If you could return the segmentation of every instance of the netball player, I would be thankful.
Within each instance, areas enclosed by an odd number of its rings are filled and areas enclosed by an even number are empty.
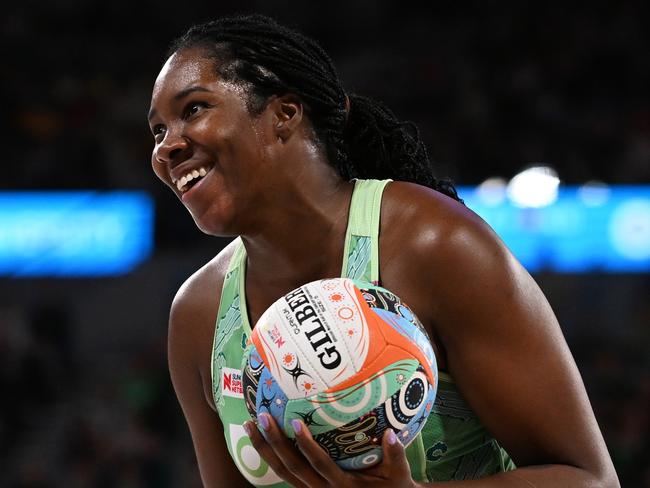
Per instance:
[[[208,235],[238,237],[183,284],[172,303],[169,336],[169,362],[172,380],[190,429],[203,482],[208,487],[270,486],[327,487],[504,486],[545,487],[617,487],[618,480],[578,372],[553,312],[536,283],[485,222],[463,205],[452,185],[433,177],[426,151],[415,128],[396,119],[389,109],[364,97],[346,93],[328,56],[315,41],[260,16],[226,18],[192,28],[175,43],[154,85],[149,120],[155,143],[151,162],[156,175],[178,196],[200,229]],[[259,416],[259,426],[250,422],[243,400],[240,365],[244,346],[257,319],[274,300],[307,282],[339,275],[377,282],[397,295],[414,310],[430,334],[441,374],[436,404],[417,441],[404,448],[390,428],[382,440],[384,459],[377,467],[355,472],[342,471],[298,424],[297,450],[268,415]]]

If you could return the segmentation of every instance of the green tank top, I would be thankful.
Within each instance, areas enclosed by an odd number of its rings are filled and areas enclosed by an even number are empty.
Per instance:
[[[231,456],[242,475],[252,484],[259,487],[283,488],[291,486],[279,478],[256,452],[243,428],[243,424],[250,419],[244,400],[241,365],[244,350],[251,331],[245,300],[245,279],[246,251],[240,239],[230,261],[223,285],[211,358],[212,392],[216,408],[223,424],[226,443]],[[451,377],[443,372],[439,372],[438,388],[434,407],[421,432],[406,449],[413,479],[423,482],[473,479],[516,468],[506,453],[486,430],[458,392]],[[356,180],[350,208],[341,276],[379,284],[379,222],[382,193],[389,180]]]

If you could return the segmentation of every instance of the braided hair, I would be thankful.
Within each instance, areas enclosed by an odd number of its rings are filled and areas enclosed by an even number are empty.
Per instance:
[[[311,122],[319,144],[324,148],[329,162],[344,179],[363,178],[391,179],[416,183],[432,188],[462,203],[452,182],[434,177],[426,148],[414,123],[398,120],[391,110],[382,103],[360,95],[346,94],[331,59],[316,41],[261,15],[226,17],[192,27],[171,45],[168,55],[187,48],[202,48],[215,62],[217,72],[224,81],[240,83],[247,93],[247,108],[254,116],[262,112],[270,96],[291,93],[299,97]]]

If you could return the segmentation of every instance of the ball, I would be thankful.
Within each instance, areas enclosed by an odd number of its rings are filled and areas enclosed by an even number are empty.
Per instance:
[[[366,282],[344,278],[334,278],[311,282],[296,289],[279,299],[266,310],[254,328],[242,360],[244,396],[247,409],[254,420],[263,412],[269,413],[290,439],[296,437],[290,424],[293,419],[301,419],[316,441],[341,468],[352,470],[374,466],[382,460],[381,439],[386,429],[393,429],[402,443],[407,446],[421,430],[433,406],[437,387],[437,364],[429,337],[417,317],[396,295],[385,289]]]

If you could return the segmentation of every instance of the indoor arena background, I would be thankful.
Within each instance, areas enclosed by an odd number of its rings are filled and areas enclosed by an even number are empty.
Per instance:
[[[254,11],[272,15],[318,39],[332,56],[348,89],[384,100],[400,117],[417,122],[440,176],[450,176],[458,185],[471,187],[496,177],[509,180],[533,163],[555,168],[561,187],[595,182],[596,188],[650,184],[650,4],[640,1],[584,3],[585,7],[551,7],[545,2],[469,2],[454,10],[442,1],[426,10],[414,2],[333,1],[320,3],[279,1],[110,2],[55,0],[11,2],[3,6],[0,20],[1,45],[0,137],[3,152],[1,190],[122,190],[146,192],[153,200],[156,227],[150,255],[128,272],[92,277],[23,276],[11,269],[0,277],[0,487],[200,487],[200,483],[188,430],[170,384],[166,364],[167,313],[174,293],[187,276],[221,249],[227,240],[201,235],[180,203],[156,178],[149,167],[152,142],[146,119],[151,89],[169,42],[191,24],[227,13]],[[581,372],[623,486],[650,487],[650,273],[647,268],[630,272],[561,272],[543,265],[532,273],[555,310]],[[11,238],[6,230],[21,225],[0,219],[0,241]]]

